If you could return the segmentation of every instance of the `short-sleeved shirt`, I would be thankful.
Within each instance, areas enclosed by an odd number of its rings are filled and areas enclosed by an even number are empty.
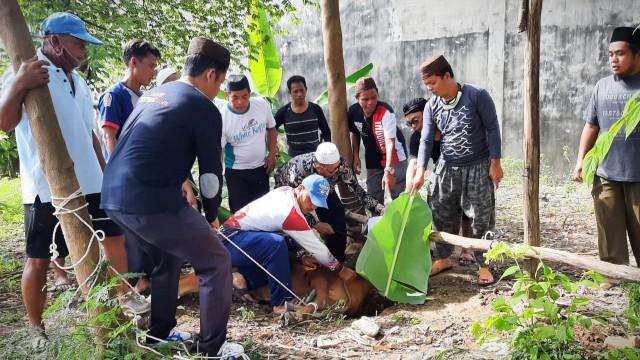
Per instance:
[[[331,136],[328,124],[321,107],[314,103],[309,102],[306,110],[300,114],[293,111],[290,102],[279,109],[275,116],[276,124],[276,128],[284,125],[288,148],[289,155],[293,157],[302,154],[314,152],[322,140],[327,141],[331,141]]]
[[[585,116],[588,123],[599,126],[601,133],[606,131],[622,116],[625,105],[634,93],[640,91],[640,74],[623,78],[612,75],[598,81],[594,88]],[[634,182],[640,182],[640,126],[637,126],[625,140],[625,131],[621,130],[615,137],[609,151],[598,167],[596,174],[600,177],[613,181]]]
[[[417,131],[413,131],[410,138],[409,151],[409,159],[417,159],[419,152],[420,140],[421,136],[421,132]],[[434,141],[430,156],[434,164],[437,163],[441,153],[440,148],[440,141]]]
[[[436,131],[440,131],[442,135],[441,142],[441,158],[450,166],[466,166],[476,164],[489,159],[501,159],[501,139],[498,121],[494,103],[487,91],[480,87],[472,84],[463,84],[460,89],[461,95],[455,106],[448,107],[440,96],[433,96],[428,100],[423,113],[423,127],[421,135],[421,143],[418,155],[418,166],[425,167],[432,150]]]
[[[205,214],[208,221],[213,221],[217,216],[217,210],[221,200],[222,169],[220,140],[222,124],[219,111],[207,97],[192,85],[179,81],[174,81],[151,90],[142,96],[124,127],[110,160],[105,169],[105,175],[102,191],[102,208],[132,214],[152,214],[178,210],[188,205],[182,194],[181,186],[189,176],[196,157],[199,164],[201,192]],[[203,185],[204,181],[208,184],[207,189]]]
[[[386,167],[386,149],[385,138],[395,138],[395,153],[391,162],[391,166],[395,166],[399,162],[406,160],[405,138],[397,127],[395,115],[392,108],[384,102],[378,101],[377,107],[371,116],[365,117],[364,113],[360,105],[356,103],[351,106],[348,111],[348,120],[350,132],[360,135],[365,149],[365,163],[367,169],[377,169]]]
[[[222,108],[222,135],[221,144],[224,150],[225,167],[239,170],[254,169],[264,165],[267,153],[266,140],[266,129],[270,129],[275,127],[275,120],[271,112],[270,106],[265,100],[257,98],[251,98],[247,110],[241,113],[237,113],[231,107],[229,103]]]
[[[100,120],[102,123],[102,127],[109,127],[117,130],[116,139],[119,138],[122,127],[136,105],[139,98],[142,94],[134,92],[121,82],[119,82],[100,95],[98,102],[98,108],[100,116]],[[104,154],[106,160],[109,156],[105,148]]]
[[[52,64],[45,67],[49,74],[49,81],[48,85],[57,119],[69,154],[74,164],[74,170],[80,186],[80,190],[85,194],[94,194],[100,192],[103,174],[96,154],[93,147],[93,132],[94,118],[92,93],[83,78],[75,71],[71,72],[75,93],[63,69],[55,67],[51,62],[39,49],[37,55],[38,60],[45,60]],[[20,164],[20,173],[23,204],[33,204],[37,195],[43,203],[51,202],[51,195],[48,183],[41,165],[38,151],[31,130],[26,112],[23,112],[22,117],[15,130]],[[13,75],[6,74],[3,86],[4,92],[8,90],[14,79]]]

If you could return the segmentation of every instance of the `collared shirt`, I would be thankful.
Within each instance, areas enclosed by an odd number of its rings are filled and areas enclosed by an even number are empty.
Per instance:
[[[69,154],[74,164],[74,168],[81,190],[85,194],[100,193],[102,181],[102,171],[93,147],[93,130],[94,118],[92,94],[85,81],[76,71],[71,72],[71,76],[74,83],[75,94],[64,71],[51,64],[46,67],[49,74],[49,81],[48,85],[57,119]],[[20,173],[23,203],[32,204],[38,195],[41,202],[51,202],[51,195],[48,183],[44,174],[34,139],[28,121],[27,114],[23,112],[22,117],[15,130],[20,163]],[[14,76],[7,76],[3,88],[6,92],[14,80]],[[38,60],[45,60],[52,63],[39,49],[37,53]]]
[[[294,157],[277,170],[275,177],[276,187],[283,186],[298,187],[307,176],[317,173],[315,167],[317,163],[314,153],[308,153]],[[350,191],[354,193],[356,198],[362,199],[366,208],[377,214],[384,209],[383,205],[366,193],[364,189],[360,186],[352,170],[346,164],[345,159],[341,157],[338,171],[332,177],[327,179],[331,183],[332,190],[338,182],[344,183]]]

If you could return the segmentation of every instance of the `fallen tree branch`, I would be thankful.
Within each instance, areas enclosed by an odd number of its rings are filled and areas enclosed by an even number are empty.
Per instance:
[[[581,256],[570,252],[541,247],[533,247],[537,253],[529,253],[524,257],[565,264],[579,269],[588,270],[592,270],[610,279],[634,281],[635,282],[640,282],[640,269],[632,266],[614,264],[602,261],[591,257]],[[486,251],[490,249],[492,241],[464,237],[443,232],[432,231],[430,235],[430,241],[439,242],[461,247],[465,249]]]

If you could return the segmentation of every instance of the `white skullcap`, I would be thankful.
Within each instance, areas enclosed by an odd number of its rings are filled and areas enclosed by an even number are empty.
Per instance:
[[[315,157],[318,162],[325,165],[333,164],[337,163],[340,159],[340,155],[336,145],[330,142],[324,142],[319,144],[315,153]]]
[[[158,86],[162,85],[170,75],[177,73],[176,72],[173,68],[169,66],[164,68],[159,71],[156,77],[156,82]]]

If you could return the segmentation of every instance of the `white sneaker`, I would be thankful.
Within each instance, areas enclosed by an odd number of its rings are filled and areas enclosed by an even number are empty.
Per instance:
[[[229,342],[225,342],[221,347],[219,351],[216,356],[228,360],[234,360],[243,357],[244,353],[244,347],[237,343]]]
[[[151,308],[151,304],[142,297],[132,292],[129,292],[119,297],[119,302],[122,309],[124,313],[130,313],[135,315],[139,314],[143,314],[149,312]]]
[[[166,341],[173,342],[184,342],[191,339],[192,337],[190,333],[189,332],[181,331],[176,328],[174,328],[165,339]]]

